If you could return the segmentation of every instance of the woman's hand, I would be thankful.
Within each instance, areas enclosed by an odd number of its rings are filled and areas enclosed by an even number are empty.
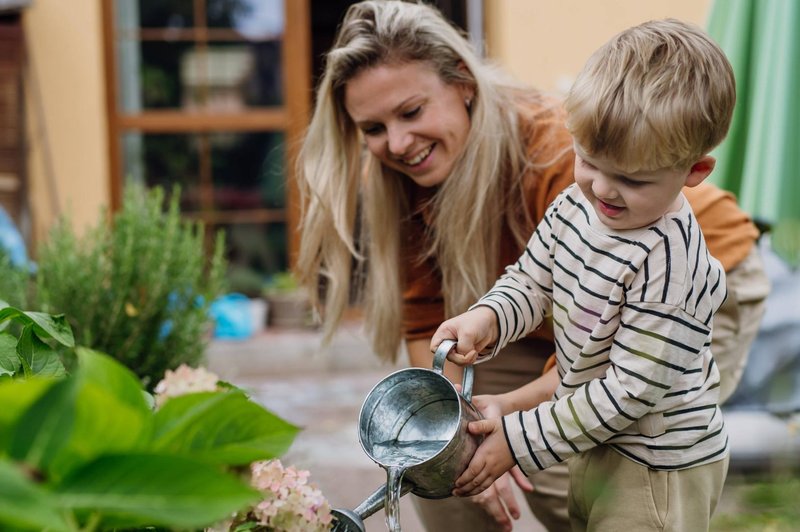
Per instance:
[[[514,528],[512,520],[520,519],[521,514],[520,507],[513,491],[510,479],[513,478],[517,485],[525,492],[533,491],[533,486],[516,465],[508,472],[499,477],[488,489],[477,495],[470,497],[470,501],[484,509],[505,531],[510,531]]]
[[[456,364],[463,366],[473,364],[477,359],[480,352],[496,341],[498,335],[496,314],[490,307],[480,306],[446,321],[441,324],[433,336],[430,347],[431,352],[435,352],[441,342],[445,340],[455,340],[458,344],[450,352],[446,358]]]
[[[508,413],[506,410],[506,405],[504,399],[504,394],[484,394],[482,395],[477,395],[472,397],[471,402],[484,418],[499,418]]]

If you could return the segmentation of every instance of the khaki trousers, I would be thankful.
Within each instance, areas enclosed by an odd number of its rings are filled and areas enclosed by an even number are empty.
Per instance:
[[[765,301],[770,289],[769,280],[764,270],[758,249],[754,246],[750,253],[743,261],[726,273],[728,297],[713,318],[712,353],[720,371],[720,404],[724,403],[736,389],[747,361],[750,348],[758,332],[765,309]]]
[[[666,532],[707,531],[713,514],[720,497],[727,472],[728,458],[705,465],[677,471],[653,470],[626,458],[605,444],[571,458],[569,462],[570,488],[568,505],[573,532],[662,531]]]

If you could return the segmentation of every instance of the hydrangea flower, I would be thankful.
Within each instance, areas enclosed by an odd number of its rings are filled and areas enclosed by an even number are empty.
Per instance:
[[[263,493],[264,499],[252,508],[251,515],[262,526],[271,531],[290,532],[319,532],[330,530],[332,519],[329,503],[316,486],[308,481],[310,473],[290,466],[285,468],[278,459],[255,462],[251,465],[252,478],[251,482],[254,487]]]
[[[218,382],[220,377],[202,367],[196,368],[192,368],[182,363],[176,370],[166,370],[164,378],[155,386],[155,401],[156,407],[162,406],[169,398],[192,393],[219,391]]]
[[[328,502],[317,487],[308,481],[310,475],[309,471],[297,469],[292,466],[286,467],[277,459],[251,463],[251,485],[263,493],[263,500],[254,506],[234,516],[232,520],[208,531],[233,530],[265,530],[271,532],[321,532],[330,530],[332,521],[331,509]],[[221,391],[218,376],[202,367],[193,368],[183,364],[175,370],[167,370],[164,377],[155,387],[155,407],[160,407],[170,398],[192,393]]]

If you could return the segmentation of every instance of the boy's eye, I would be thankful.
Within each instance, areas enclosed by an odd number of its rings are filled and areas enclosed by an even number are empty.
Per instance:
[[[584,159],[581,158],[580,160],[582,165],[583,166],[590,169],[596,169],[596,167]]]
[[[644,181],[640,181],[634,180],[622,175],[618,175],[617,178],[621,182],[627,186],[634,187],[642,186],[647,183]]]

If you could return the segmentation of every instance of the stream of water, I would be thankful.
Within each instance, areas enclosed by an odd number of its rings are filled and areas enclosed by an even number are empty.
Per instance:
[[[384,465],[387,472],[386,494],[384,503],[387,529],[391,532],[401,532],[399,502],[401,495],[403,477],[407,469],[428,460],[441,450],[449,442],[435,440],[395,441],[377,443],[372,450],[372,454],[375,460]]]

